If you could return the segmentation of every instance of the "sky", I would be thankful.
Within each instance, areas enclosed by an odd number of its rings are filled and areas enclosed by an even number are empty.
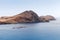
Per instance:
[[[31,10],[37,13],[39,16],[50,15],[57,17],[60,17],[60,0],[0,0],[0,16],[10,16],[15,15],[27,10]]]

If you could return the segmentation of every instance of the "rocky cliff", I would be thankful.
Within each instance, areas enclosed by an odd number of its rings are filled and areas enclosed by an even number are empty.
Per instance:
[[[35,12],[31,11],[25,11],[17,15],[10,17],[1,17],[0,20],[0,24],[4,24],[17,23],[30,23],[39,22],[39,17]]]
[[[51,20],[55,20],[55,18],[54,17],[49,15],[45,16],[40,16],[40,17],[34,12],[30,10],[31,11],[25,11],[19,14],[12,16],[7,17],[7,16],[4,17],[0,17],[0,24],[8,24],[21,23],[30,23],[43,22],[49,22]]]

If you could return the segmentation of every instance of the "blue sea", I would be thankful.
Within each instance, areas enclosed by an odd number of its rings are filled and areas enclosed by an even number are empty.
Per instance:
[[[55,21],[48,22],[42,23],[36,23],[22,24],[8,24],[4,25],[6,24],[0,25],[0,40],[60,40],[60,20],[58,19]],[[24,28],[13,29],[13,27],[20,27],[23,26]]]

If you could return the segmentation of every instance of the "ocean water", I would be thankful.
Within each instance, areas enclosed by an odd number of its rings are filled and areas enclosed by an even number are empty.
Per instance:
[[[24,24],[12,24],[0,25],[0,40],[60,40],[60,20],[55,20],[57,21],[52,21],[48,23],[47,22],[45,23],[38,23]],[[21,26],[25,28],[19,28],[13,29],[13,27],[21,27]]]

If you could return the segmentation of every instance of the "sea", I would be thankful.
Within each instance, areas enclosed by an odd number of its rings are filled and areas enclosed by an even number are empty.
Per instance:
[[[40,23],[26,23],[24,24],[25,23],[15,24],[1,24],[0,27],[0,40],[60,40],[60,19],[56,19],[55,21],[46,22]],[[20,27],[21,27],[21,28],[20,29]]]

